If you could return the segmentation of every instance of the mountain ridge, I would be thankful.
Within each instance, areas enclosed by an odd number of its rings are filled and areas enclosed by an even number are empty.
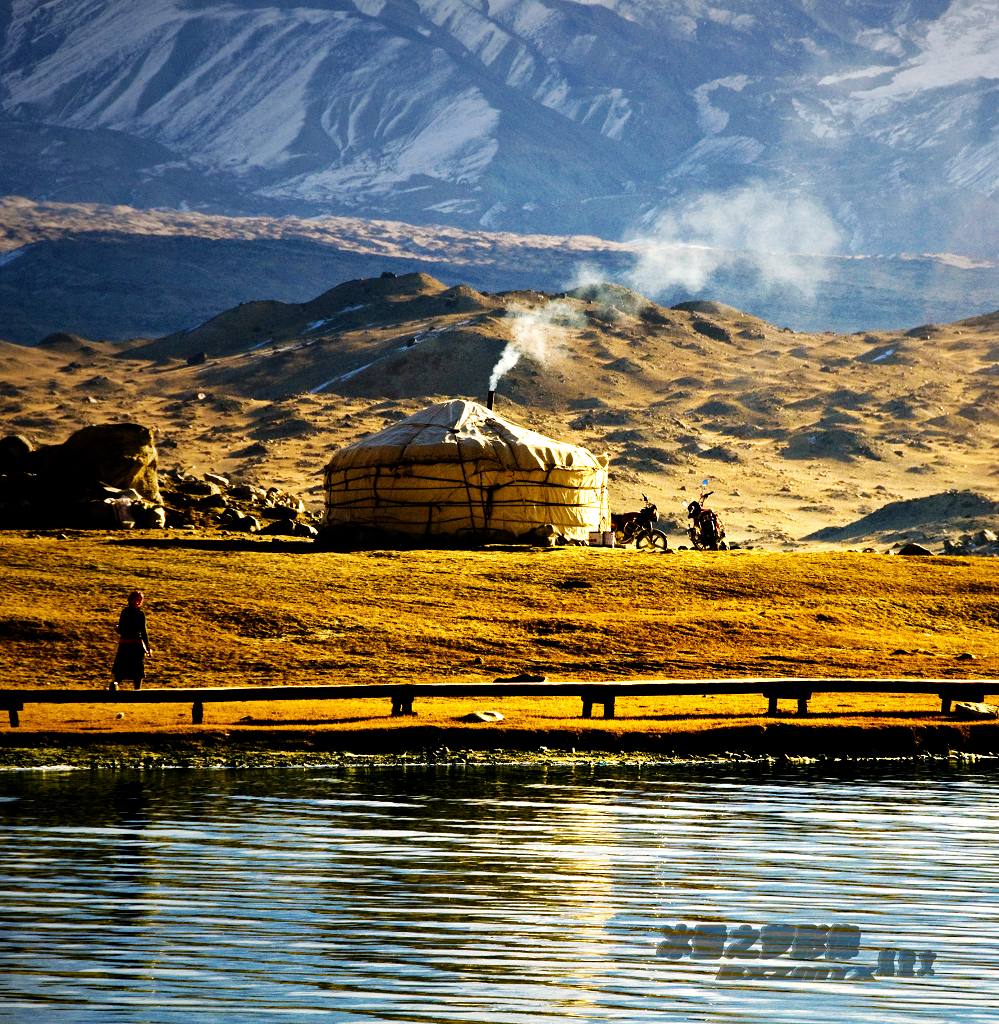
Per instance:
[[[913,0],[900,9],[869,0],[845,0],[835,8],[789,0],[774,2],[765,15],[746,0],[675,0],[667,5],[629,0],[316,0],[307,7],[238,0],[112,0],[96,11],[84,0],[48,5],[12,0],[0,32],[0,109],[16,141],[0,160],[0,192],[28,191],[35,197],[211,208],[225,213],[348,214],[479,228],[620,236],[651,230],[702,194],[719,195],[761,181],[775,195],[812,197],[838,225],[850,252],[955,249],[966,255],[993,256],[998,155],[993,145],[999,32],[989,0]],[[90,151],[79,133],[95,133]],[[807,238],[807,217],[794,230]]]
[[[375,277],[382,272],[428,272],[450,285],[467,284],[479,291],[540,288],[555,293],[588,279],[614,280],[646,292],[640,270],[647,251],[641,242],[614,242],[592,236],[529,235],[349,218],[249,218],[93,204],[40,203],[24,198],[0,197],[0,336],[28,344],[59,330],[115,339],[160,336],[204,322],[237,303],[265,298],[286,302],[307,302],[333,281]],[[783,256],[782,278],[769,281],[759,268],[731,263],[731,254],[694,246],[675,246],[663,254],[673,269],[710,258],[719,268],[710,281],[675,284],[653,297],[667,304],[715,296],[767,319],[804,330],[890,329],[934,321],[946,322],[992,308],[999,286],[999,263],[978,258],[919,255],[888,257]]]

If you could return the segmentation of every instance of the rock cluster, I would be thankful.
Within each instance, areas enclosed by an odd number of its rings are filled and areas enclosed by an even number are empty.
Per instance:
[[[307,512],[301,498],[275,487],[265,488],[253,484],[237,482],[221,474],[205,473],[198,475],[179,467],[161,473],[160,478],[168,526],[202,526],[263,535],[314,538],[317,534],[313,515]]]
[[[966,533],[957,538],[945,538],[943,542],[943,553],[950,555],[970,555],[999,557],[999,535],[994,531],[987,529],[982,529],[972,533]]]
[[[157,456],[151,429],[134,423],[113,423],[86,427],[74,433],[62,444],[36,447],[26,438],[18,434],[0,439],[0,527],[22,528],[162,526],[165,518],[157,476]]]
[[[131,422],[83,427],[62,444],[37,447],[20,434],[0,438],[0,528],[125,528],[149,529],[196,526],[278,536],[315,538],[317,531],[301,499],[275,487],[265,488],[212,473],[197,475],[179,468],[159,473],[152,429]]]

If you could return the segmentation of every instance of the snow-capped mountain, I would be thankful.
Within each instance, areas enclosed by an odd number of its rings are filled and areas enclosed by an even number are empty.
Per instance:
[[[224,0],[9,0],[0,6],[0,190],[41,198],[211,208],[233,212],[343,213],[515,231],[588,232],[610,237],[669,229],[682,241],[695,241],[720,214],[708,200],[748,188],[802,200],[837,229],[812,237],[813,217],[793,217],[782,243],[789,251],[948,251],[994,257],[999,223],[999,2],[992,0],[705,0]],[[699,224],[677,217],[692,206],[702,212]]]

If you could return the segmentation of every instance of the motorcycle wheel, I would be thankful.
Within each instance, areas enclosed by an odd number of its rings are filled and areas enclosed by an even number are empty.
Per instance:
[[[668,548],[668,543],[666,535],[663,531],[657,530],[647,530],[640,534],[636,540],[636,548],[641,549],[650,548],[655,550],[664,551]]]

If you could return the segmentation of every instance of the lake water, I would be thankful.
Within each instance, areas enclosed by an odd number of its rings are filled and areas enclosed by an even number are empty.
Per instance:
[[[999,774],[974,768],[831,775],[827,770],[585,766],[404,768],[360,765],[346,768],[132,772],[3,772],[0,783],[0,1021],[71,1022],[314,1021],[533,1024],[595,1022],[983,1022],[999,1021]]]

